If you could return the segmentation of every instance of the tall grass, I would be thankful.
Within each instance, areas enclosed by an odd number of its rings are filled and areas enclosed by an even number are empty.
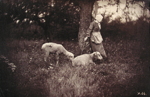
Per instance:
[[[129,97],[138,96],[136,92],[144,92],[148,95],[149,88],[146,86],[150,85],[148,77],[149,77],[148,71],[149,72],[148,68],[149,61],[146,59],[142,61],[141,56],[143,51],[141,47],[142,43],[141,41],[133,40],[124,40],[114,41],[107,37],[104,42],[104,46],[106,50],[111,61],[111,63],[103,63],[95,65],[92,64],[84,67],[72,67],[71,63],[62,55],[60,57],[60,62],[59,67],[55,67],[55,60],[54,55],[50,55],[49,63],[45,63],[43,60],[43,54],[41,50],[41,46],[46,40],[24,40],[26,39],[18,40],[7,40],[6,45],[2,46],[3,52],[0,53],[4,55],[17,66],[17,68],[14,74],[14,80],[16,84],[15,93],[16,97]],[[65,41],[55,41],[55,42],[63,44],[66,49],[72,52],[77,56],[78,48],[77,42],[69,41],[71,42]],[[52,66],[49,67],[50,63]]]

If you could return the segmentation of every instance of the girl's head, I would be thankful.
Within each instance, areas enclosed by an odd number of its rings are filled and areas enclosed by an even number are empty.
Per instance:
[[[101,22],[103,18],[103,16],[99,14],[100,15],[96,15],[95,18],[98,22]]]

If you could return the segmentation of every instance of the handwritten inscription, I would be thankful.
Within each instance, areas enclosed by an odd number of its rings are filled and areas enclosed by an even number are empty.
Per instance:
[[[148,95],[144,92],[137,92],[137,95]]]

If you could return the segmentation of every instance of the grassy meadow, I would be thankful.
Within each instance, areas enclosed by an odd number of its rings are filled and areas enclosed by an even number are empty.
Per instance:
[[[0,92],[2,97],[148,97],[150,94],[150,83],[149,76],[150,78],[149,63],[149,55],[148,51],[149,49],[147,45],[148,44],[144,45],[145,42],[137,39],[124,39],[122,38],[114,40],[110,38],[105,38],[103,43],[109,58],[111,62],[107,63],[102,62],[102,63],[95,65],[91,65],[84,67],[72,67],[71,63],[62,55],[60,57],[60,63],[58,67],[55,66],[55,59],[54,55],[50,55],[49,60],[46,64],[43,59],[43,54],[41,50],[41,45],[47,41],[43,40],[37,40],[15,39],[9,39],[1,42],[1,55],[4,55],[10,62],[14,63],[17,67],[15,72],[10,76],[14,76],[9,80],[12,86],[6,90],[9,96],[4,96],[4,91]],[[77,41],[53,41],[57,43],[60,43],[69,51],[77,55],[79,47]]]
[[[107,16],[107,12],[103,13],[104,18],[101,24],[101,33],[104,39],[103,44],[109,59],[110,59],[110,63],[104,62],[95,65],[91,64],[86,66],[77,67],[73,67],[71,63],[64,55],[60,55],[60,61],[59,66],[55,66],[55,58],[53,54],[49,56],[48,62],[44,62],[44,57],[43,53],[41,49],[42,44],[48,41],[53,40],[53,42],[59,43],[63,45],[67,50],[75,54],[75,56],[79,55],[79,47],[77,39],[78,37],[79,27],[83,27],[88,25],[88,18],[90,19],[89,15],[84,14],[85,18],[80,19],[81,13],[87,10],[79,11],[82,10],[77,1],[69,0],[63,0],[65,2],[63,4],[62,0],[50,0],[59,5],[50,8],[49,4],[53,2],[49,2],[49,0],[16,0],[0,0],[0,68],[0,97],[150,97],[150,31],[149,20],[150,18],[143,14],[148,12],[146,6],[142,6],[143,2],[138,5],[142,7],[143,11],[138,11],[142,15],[141,17],[136,14],[135,15],[139,20],[133,21],[129,18],[130,12],[129,8],[127,8],[131,6],[126,6],[125,10],[123,10],[126,18],[126,23],[121,23],[121,18],[119,17],[114,20],[115,21],[110,22],[110,20],[114,15],[114,13],[110,14],[110,16]],[[8,65],[8,62],[17,66],[15,72],[12,72]],[[83,53],[89,52],[89,46],[87,46]],[[87,0],[86,7],[85,10],[88,7],[87,4],[93,0]],[[123,0],[115,0],[117,5]],[[135,1],[141,2],[141,0],[133,0],[136,5]],[[142,0],[143,1],[150,1],[148,0]],[[131,0],[125,0],[130,2]],[[107,8],[107,5],[103,7]],[[83,20],[85,23],[82,24]]]

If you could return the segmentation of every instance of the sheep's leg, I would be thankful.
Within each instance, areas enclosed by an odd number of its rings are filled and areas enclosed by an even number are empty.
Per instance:
[[[44,61],[47,62],[47,59],[49,55],[49,52],[45,52]]]
[[[57,52],[55,58],[56,56],[56,66],[58,66],[59,60],[59,54]]]

